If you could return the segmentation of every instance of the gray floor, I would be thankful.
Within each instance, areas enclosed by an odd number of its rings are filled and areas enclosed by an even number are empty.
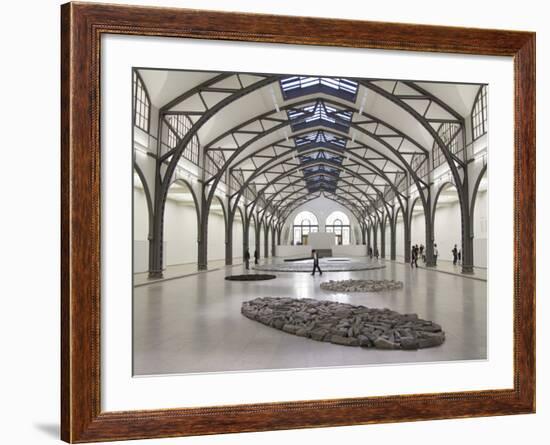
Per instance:
[[[411,270],[410,266],[388,261],[387,268],[369,271],[324,273],[322,277],[301,273],[277,273],[277,279],[259,282],[230,282],[224,280],[225,275],[242,272],[242,265],[233,267],[134,288],[134,375],[143,375],[321,367],[395,363],[486,359],[486,282],[426,269]],[[341,346],[307,339],[282,332],[248,319],[240,314],[241,302],[259,296],[275,296],[314,297],[374,307],[386,307],[401,312],[413,313],[441,324],[446,333],[446,340],[443,346],[415,351],[387,351]],[[324,280],[349,278],[397,279],[404,282],[404,289],[377,293],[363,293],[343,294],[319,290],[319,283]]]

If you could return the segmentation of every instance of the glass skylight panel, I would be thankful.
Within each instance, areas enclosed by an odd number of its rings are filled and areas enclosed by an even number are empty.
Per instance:
[[[345,148],[347,140],[326,132],[320,130],[318,131],[309,133],[295,138],[295,143],[298,148],[302,148],[308,145],[316,145],[321,147],[336,148]]]
[[[318,101],[314,104],[298,109],[287,110],[288,116],[291,122],[291,126],[294,131],[310,126],[321,125],[326,125],[348,133],[352,117],[352,112],[347,110],[339,110],[331,106],[327,105],[322,101]]]
[[[292,76],[282,79],[280,82],[282,92],[284,99],[289,99],[309,94],[320,93],[325,93],[347,100],[354,102],[357,96],[358,84],[350,79],[340,78],[302,76]]]

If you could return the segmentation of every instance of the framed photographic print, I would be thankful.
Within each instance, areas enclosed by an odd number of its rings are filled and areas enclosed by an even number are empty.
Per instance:
[[[62,5],[62,439],[70,443],[527,413],[535,409],[535,33],[142,7],[70,3]]]

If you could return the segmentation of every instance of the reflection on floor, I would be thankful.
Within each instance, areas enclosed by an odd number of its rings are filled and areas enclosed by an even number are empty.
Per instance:
[[[351,272],[333,272],[313,277],[308,274],[292,273],[277,273],[277,279],[260,282],[234,282],[223,280],[226,275],[245,272],[243,266],[224,267],[210,272],[139,286],[134,289],[134,375],[141,375],[269,369],[302,368],[414,362],[486,359],[486,282],[426,269],[412,269],[407,265],[388,261],[385,269]],[[282,332],[245,318],[240,312],[242,302],[259,296],[291,296],[296,298],[311,297],[381,308],[386,307],[404,313],[413,313],[441,324],[446,333],[446,342],[439,347],[415,351],[390,351],[355,348],[314,341]],[[350,278],[388,279],[404,281],[404,289],[373,293],[359,293],[345,294],[320,290],[319,285],[322,281]]]

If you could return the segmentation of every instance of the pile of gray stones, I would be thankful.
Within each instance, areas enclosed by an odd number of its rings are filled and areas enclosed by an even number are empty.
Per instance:
[[[350,279],[348,280],[332,280],[320,283],[320,288],[324,290],[340,292],[375,292],[387,290],[401,289],[403,286],[403,282],[391,280],[380,280],[360,279],[358,280]]]
[[[388,309],[380,309],[331,301],[306,298],[302,299],[273,297],[261,297],[242,303],[241,313],[248,318],[291,334],[340,345],[357,346],[368,348],[414,350],[442,345],[446,335],[439,324],[418,318],[417,314],[401,314]]]

